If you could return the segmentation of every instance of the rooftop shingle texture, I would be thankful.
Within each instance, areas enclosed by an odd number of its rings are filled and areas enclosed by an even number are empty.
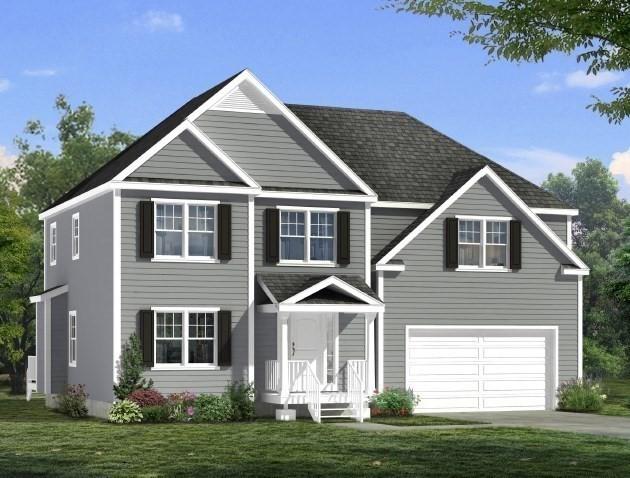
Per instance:
[[[564,208],[569,207],[541,188],[403,112],[343,108],[289,104],[289,108],[352,169],[374,190],[382,201],[428,202],[433,203],[438,201],[454,174],[471,168],[488,165],[531,207]]]
[[[331,276],[327,275],[299,274],[287,273],[283,274],[275,273],[265,273],[263,274],[258,274],[259,279],[262,281],[274,296],[278,302],[282,302],[308,288],[317,284]],[[365,282],[360,276],[352,275],[341,275],[335,274],[336,277],[373,298],[379,300],[376,294]],[[330,299],[330,296],[324,296],[320,297],[316,296],[313,300],[320,299]]]

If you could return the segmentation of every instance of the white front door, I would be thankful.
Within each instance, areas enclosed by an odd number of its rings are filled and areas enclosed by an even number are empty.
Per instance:
[[[336,315],[330,314],[307,314],[296,317],[292,316],[289,321],[289,361],[308,361],[315,372],[323,388],[328,388],[334,380],[330,379],[337,374],[330,374],[328,370],[333,368],[336,361],[336,338],[335,334],[336,328]],[[302,386],[299,380],[292,385],[292,391],[301,391]],[[297,371],[296,367],[290,365],[290,370]]]

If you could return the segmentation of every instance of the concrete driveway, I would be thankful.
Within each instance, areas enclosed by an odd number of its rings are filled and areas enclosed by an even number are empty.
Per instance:
[[[630,418],[626,417],[604,416],[600,415],[550,411],[512,411],[508,412],[477,412],[455,413],[425,414],[457,419],[487,422],[493,426],[512,427],[525,427],[600,435],[630,439]]]

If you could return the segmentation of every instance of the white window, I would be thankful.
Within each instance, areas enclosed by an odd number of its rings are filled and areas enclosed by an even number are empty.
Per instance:
[[[56,265],[57,259],[57,240],[58,242],[57,233],[57,227],[56,222],[50,223],[49,236],[49,262],[51,266]]]
[[[79,255],[80,239],[79,240],[80,230],[79,213],[72,214],[72,232],[72,260],[75,260],[79,259]]]
[[[216,335],[216,317],[218,309],[158,309],[154,309],[155,343],[155,368],[204,367],[213,367],[217,362]]]
[[[460,269],[471,269],[508,270],[508,225],[510,218],[486,218],[458,217],[458,252]]]
[[[77,361],[77,315],[76,311],[70,311],[68,323],[69,327],[69,366],[76,367]]]
[[[216,256],[216,202],[155,200],[155,260],[176,260],[213,261]]]
[[[283,207],[280,211],[280,263],[295,264],[334,264],[335,258],[336,209],[307,209]]]

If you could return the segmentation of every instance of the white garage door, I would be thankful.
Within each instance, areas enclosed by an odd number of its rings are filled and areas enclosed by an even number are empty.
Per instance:
[[[426,328],[408,327],[406,356],[407,372],[407,385],[422,399],[416,411],[450,411],[511,410],[541,410],[552,407],[553,395],[555,388],[555,334],[553,329],[492,329]]]

